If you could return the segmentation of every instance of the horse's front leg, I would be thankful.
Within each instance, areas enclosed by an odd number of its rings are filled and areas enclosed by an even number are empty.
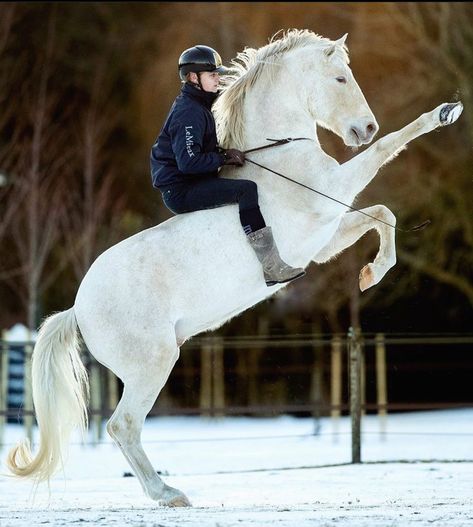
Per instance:
[[[390,268],[394,266],[396,262],[395,239],[395,229],[355,211],[345,214],[333,238],[312,260],[317,263],[322,263],[334,257],[353,244],[362,236],[371,229],[376,229],[380,238],[380,245],[379,250],[373,262],[366,265],[362,268],[359,277],[359,288],[363,291],[376,284],[381,280]],[[396,219],[393,213],[386,207],[381,204],[362,209],[363,212],[390,224],[395,225]]]
[[[398,131],[389,134],[377,141],[367,149],[344,164],[340,166],[341,182],[348,193],[354,196],[364,188],[374,177],[380,168],[396,156],[410,141],[439,127],[451,124],[457,120],[462,112],[463,106],[461,102],[455,103],[444,103],[430,112],[424,113],[414,121]]]

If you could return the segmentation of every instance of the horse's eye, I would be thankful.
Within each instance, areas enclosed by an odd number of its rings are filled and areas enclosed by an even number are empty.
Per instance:
[[[336,77],[336,80],[340,83],[346,84],[347,81],[345,77],[343,76],[338,76],[340,77]]]

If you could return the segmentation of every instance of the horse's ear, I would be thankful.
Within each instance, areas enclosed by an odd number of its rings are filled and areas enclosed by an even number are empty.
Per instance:
[[[348,33],[345,33],[341,38],[336,41],[335,40],[335,45],[339,45],[342,46],[344,45],[348,35]]]
[[[333,42],[333,44],[326,48],[324,51],[326,58],[330,58],[334,53],[338,45],[339,46],[343,46],[345,43],[348,33],[346,33],[339,39]]]
[[[331,45],[325,49],[324,48],[324,53],[326,57],[326,58],[330,58],[334,53],[336,48],[336,45],[334,44],[332,45]]]

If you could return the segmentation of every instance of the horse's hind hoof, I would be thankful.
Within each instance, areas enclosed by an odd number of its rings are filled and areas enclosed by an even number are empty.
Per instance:
[[[190,502],[185,495],[181,495],[183,496],[177,496],[174,498],[164,503],[164,506],[169,507],[190,507],[192,506]]]
[[[192,506],[186,495],[179,490],[166,485],[164,491],[160,497],[159,501],[159,505],[167,507],[190,507]]]
[[[446,104],[441,108],[439,116],[440,124],[442,126],[449,125],[453,123],[458,119],[461,114],[463,110],[463,105],[460,101],[456,103],[450,103]]]

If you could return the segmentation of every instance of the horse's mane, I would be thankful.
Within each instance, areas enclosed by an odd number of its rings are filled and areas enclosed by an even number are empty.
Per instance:
[[[231,61],[233,73],[223,78],[221,94],[213,107],[217,128],[217,133],[220,145],[225,148],[244,148],[244,126],[242,112],[246,92],[258,82],[271,82],[279,65],[278,59],[284,54],[298,48],[308,46],[314,46],[320,49],[326,49],[335,43],[308,30],[291,29],[282,34],[281,38],[275,39],[281,31],[272,36],[268,44],[258,49],[246,48]],[[346,46],[336,46],[335,53],[348,64],[349,61]]]

